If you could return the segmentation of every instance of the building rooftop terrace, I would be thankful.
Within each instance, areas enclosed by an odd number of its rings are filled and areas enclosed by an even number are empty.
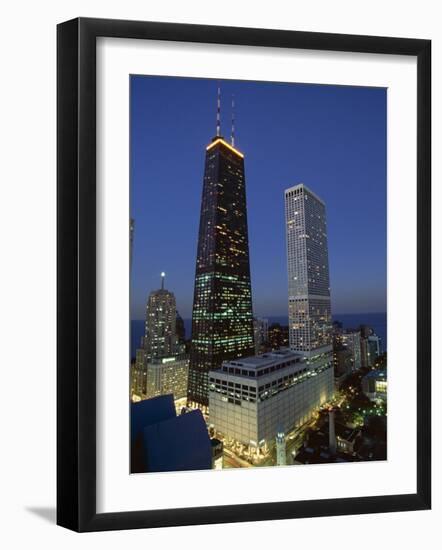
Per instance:
[[[281,349],[254,356],[246,357],[235,360],[224,362],[222,366],[231,367],[251,368],[255,369],[269,367],[278,364],[288,362],[301,362],[304,356],[298,352],[295,352],[287,348]]]

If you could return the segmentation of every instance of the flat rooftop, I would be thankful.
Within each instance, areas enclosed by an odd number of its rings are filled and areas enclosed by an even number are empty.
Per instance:
[[[223,366],[230,367],[238,367],[252,369],[258,369],[276,365],[279,364],[289,362],[301,362],[303,358],[303,354],[291,350],[287,348],[282,349],[254,356],[246,357],[240,359],[224,362],[223,361]]]
[[[255,378],[268,375],[280,370],[289,368],[297,372],[304,368],[307,369],[303,354],[291,350],[287,348],[282,349],[254,356],[251,356],[223,362],[219,368],[211,369],[210,373],[214,375],[219,373],[223,373],[237,377]]]
[[[285,195],[287,195],[298,190],[306,192],[315,198],[321,203],[325,205],[324,201],[314,192],[308,187],[303,183],[300,183],[287,189],[285,189]]]
[[[368,379],[373,379],[371,378],[378,379],[387,379],[387,375],[386,371],[378,370],[373,370],[364,376],[363,378]]]

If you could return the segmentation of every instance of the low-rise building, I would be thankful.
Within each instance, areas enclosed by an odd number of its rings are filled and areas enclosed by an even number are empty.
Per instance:
[[[343,452],[351,454],[355,453],[355,444],[357,440],[361,433],[359,429],[346,426],[342,424],[337,423],[335,427],[336,437],[336,442],[337,450]]]
[[[331,357],[326,361],[313,356],[307,360],[302,353],[285,349],[223,363],[220,369],[209,371],[209,420],[217,432],[228,438],[233,439],[247,446],[256,447],[264,447],[269,443],[274,441],[278,432],[288,432],[309,420],[315,410],[333,397],[334,389],[333,367]]]
[[[375,370],[372,371],[362,378],[362,389],[364,393],[370,400],[375,401],[379,399],[386,400],[387,396],[387,375],[386,371]]]
[[[351,462],[359,459],[353,454],[347,452],[338,445],[336,449],[330,450],[328,430],[311,430],[308,435],[302,447],[292,453],[292,457],[294,464],[321,464],[334,463]]]
[[[146,370],[145,349],[137,349],[135,361],[131,365],[130,375],[131,397],[132,401],[138,401],[144,398],[146,391]]]
[[[160,395],[173,394],[175,400],[183,398],[187,395],[189,360],[187,355],[169,356],[168,357],[154,358],[149,361],[146,366],[146,389],[144,397],[149,398],[155,397]]]
[[[213,460],[213,445],[210,440],[204,418],[200,410],[193,410],[185,414],[176,415],[173,395],[169,394],[145,400],[131,404],[131,473],[177,471],[210,469],[214,467]]]

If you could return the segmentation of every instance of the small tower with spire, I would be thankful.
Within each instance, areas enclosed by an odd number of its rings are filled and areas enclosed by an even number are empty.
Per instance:
[[[277,466],[282,466],[287,464],[286,459],[286,439],[284,431],[280,429],[277,433],[275,440],[276,446],[276,456]]]
[[[144,342],[147,360],[164,357],[168,357],[173,355],[177,352],[176,323],[176,300],[173,293],[165,288],[165,272],[161,272],[161,288],[151,292],[148,298],[146,308],[146,317]]]

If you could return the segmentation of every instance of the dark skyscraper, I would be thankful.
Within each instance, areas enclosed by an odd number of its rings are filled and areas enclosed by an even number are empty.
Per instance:
[[[254,354],[254,339],[248,237],[244,167],[244,155],[234,147],[233,124],[230,144],[220,136],[220,96],[218,92],[217,133],[206,149],[204,177],[197,254],[192,321],[192,337],[188,389],[188,401],[190,405],[206,407],[208,403],[208,371],[219,367],[222,362]]]
[[[184,345],[186,340],[184,320],[183,319],[177,309],[176,316],[176,332],[177,340],[180,345]]]

